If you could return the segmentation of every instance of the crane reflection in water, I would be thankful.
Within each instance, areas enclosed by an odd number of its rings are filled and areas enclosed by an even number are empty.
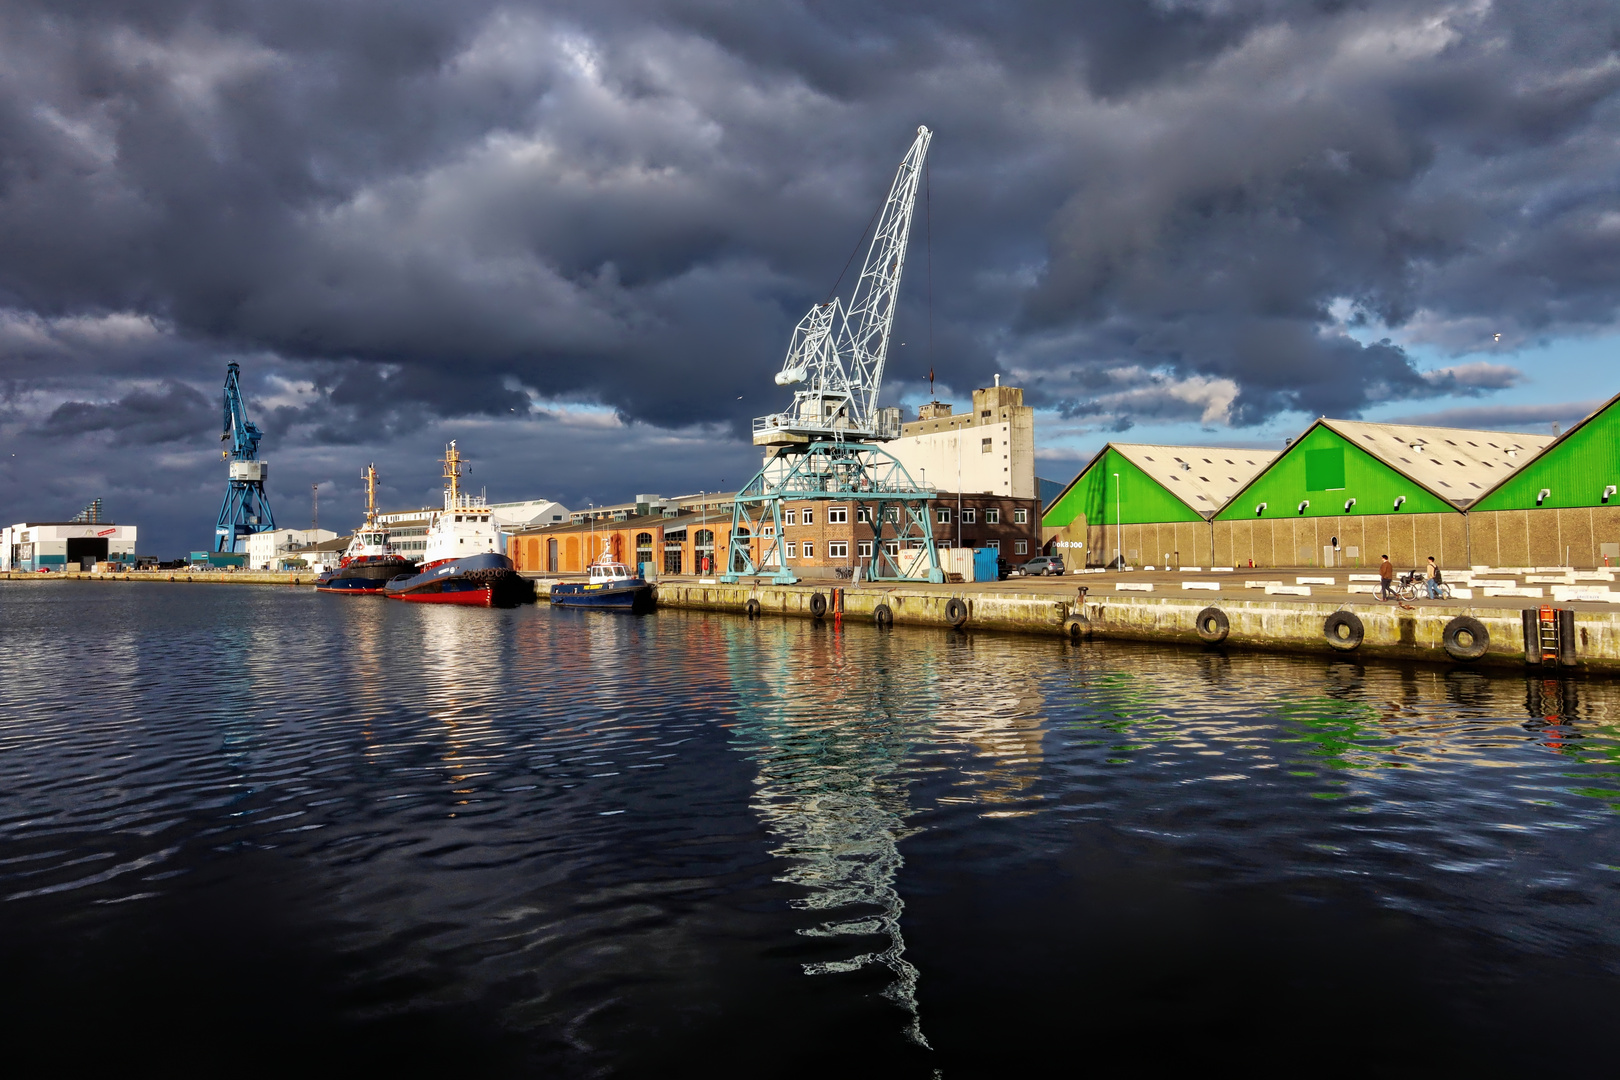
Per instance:
[[[768,636],[745,624],[728,636],[728,659],[739,708],[731,739],[759,768],[752,806],[777,841],[772,853],[790,864],[776,880],[804,889],[794,906],[818,914],[820,921],[797,932],[808,937],[878,939],[873,947],[854,956],[803,963],[806,975],[848,974],[879,964],[894,977],[883,993],[908,1014],[906,1035],[926,1048],[917,999],[919,970],[908,958],[900,924],[905,905],[896,881],[904,862],[899,844],[921,830],[908,788],[925,770],[914,753],[919,745],[958,742],[993,765],[966,768],[955,792],[938,801],[979,803],[993,816],[1025,812],[1018,808],[1039,771],[1044,720],[1032,679],[1021,691],[1001,682],[991,691],[985,679],[993,666],[973,657],[970,639],[907,640],[891,649],[864,639],[848,655],[844,634],[823,623],[774,628]]]

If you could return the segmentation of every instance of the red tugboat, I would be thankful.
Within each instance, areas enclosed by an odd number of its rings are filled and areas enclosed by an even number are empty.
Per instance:
[[[392,552],[388,542],[387,531],[376,522],[376,470],[373,463],[361,476],[366,482],[367,498],[365,523],[355,534],[337,567],[320,575],[316,583],[316,591],[354,595],[377,595],[382,593],[387,582],[393,578],[415,571],[416,563]]]
[[[467,496],[460,493],[461,459],[454,441],[450,442],[444,461],[446,484],[444,509],[435,513],[430,523],[421,572],[395,577],[384,586],[385,596],[405,601],[491,607],[513,605],[534,600],[534,585],[516,572],[511,561],[497,549],[497,532],[492,521],[491,510],[481,496]]]

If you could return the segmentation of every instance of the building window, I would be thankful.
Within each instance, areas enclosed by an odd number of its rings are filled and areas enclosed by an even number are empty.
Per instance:
[[[785,511],[784,522],[787,525],[795,525],[797,522],[797,510],[789,509]]]
[[[1024,508],[1016,508],[1013,512],[1013,519],[1015,524],[1027,524],[1028,520],[1028,511]]]
[[[810,525],[814,523],[814,513],[813,509],[807,507],[802,510],[802,523],[805,525]]]
[[[1000,512],[998,508],[987,508],[985,511],[985,523],[991,525],[1000,524]]]
[[[897,558],[900,550],[898,541],[886,541],[884,544],[885,553],[892,558]]]
[[[961,523],[966,524],[972,524],[976,523],[976,509],[972,508],[965,508],[961,510]]]
[[[870,559],[873,554],[873,542],[869,540],[863,540],[857,542],[858,557],[864,559]]]
[[[848,521],[848,508],[843,506],[834,506],[828,508],[828,522],[831,524],[846,524]]]
[[[760,535],[764,537],[774,537],[775,533],[775,524],[766,524],[762,526]]]
[[[937,511],[937,523],[942,524],[949,524],[951,520],[951,511],[947,508],[939,508]]]
[[[884,521],[891,523],[899,523],[900,519],[900,508],[896,506],[886,506],[884,514]]]
[[[1000,545],[999,540],[991,540],[986,542],[985,546],[992,550],[999,551],[1000,549]]]
[[[1016,540],[1014,546],[1014,553],[1018,555],[1026,555],[1028,552],[1028,542],[1025,540]]]
[[[991,453],[993,446],[993,439],[989,438],[985,438],[981,440],[981,453]]]
[[[871,524],[871,511],[869,507],[865,506],[861,506],[857,508],[857,522]]]
[[[848,553],[849,547],[847,542],[829,542],[828,547],[828,559],[844,559],[848,557]]]
[[[787,542],[785,545],[785,558],[792,559],[797,557],[797,544],[794,542]]]
[[[946,550],[951,548],[951,541],[947,540],[936,541],[936,548],[940,550]]]
[[[814,558],[814,543],[810,541],[805,541],[802,546],[804,559]]]

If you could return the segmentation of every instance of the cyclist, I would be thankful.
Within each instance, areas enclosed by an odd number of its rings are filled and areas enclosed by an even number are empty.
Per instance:
[[[1442,583],[1442,575],[1434,557],[1429,555],[1424,580],[1427,593],[1430,599],[1440,599],[1440,587]]]

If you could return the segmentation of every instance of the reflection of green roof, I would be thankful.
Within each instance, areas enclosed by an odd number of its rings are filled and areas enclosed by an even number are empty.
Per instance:
[[[1612,496],[1605,502],[1602,494],[1610,485],[1620,485],[1620,396],[1615,397],[1552,442],[1521,469],[1480,500],[1472,509],[1483,510],[1529,509],[1538,506],[1537,497],[1544,489],[1548,493],[1539,505],[1545,508],[1581,508],[1607,505],[1620,507],[1620,497]]]

